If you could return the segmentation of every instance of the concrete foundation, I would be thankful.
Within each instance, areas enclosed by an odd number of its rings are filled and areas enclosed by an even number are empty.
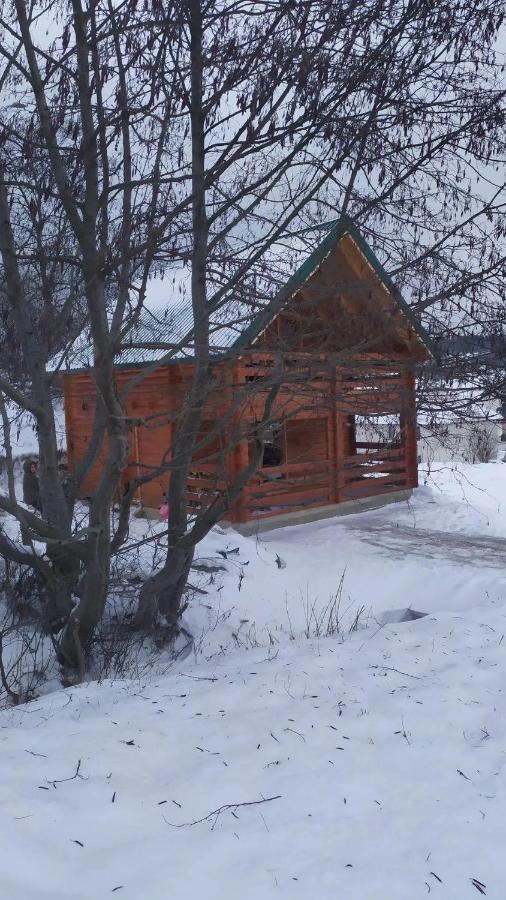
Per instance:
[[[249,536],[287,526],[304,524],[323,519],[338,516],[358,513],[367,510],[375,509],[389,504],[408,500],[413,492],[410,488],[381,494],[377,496],[342,502],[338,504],[332,504],[293,511],[262,519],[252,520],[246,523],[235,523],[223,522],[222,524],[236,531],[245,536]]]
[[[234,530],[246,536],[264,532],[291,525],[298,525],[342,515],[355,514],[367,510],[375,509],[392,503],[405,501],[411,497],[412,489],[405,489],[386,493],[374,497],[370,497],[317,507],[312,507],[279,514],[268,518],[252,520],[246,523],[231,523],[225,520],[220,525]],[[137,517],[150,519],[156,521],[162,521],[159,509],[151,507],[141,507],[136,513]]]

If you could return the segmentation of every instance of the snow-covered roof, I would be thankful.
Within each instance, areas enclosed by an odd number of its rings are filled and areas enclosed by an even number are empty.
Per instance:
[[[145,310],[137,328],[131,332],[118,359],[120,365],[133,365],[157,360],[165,355],[169,347],[174,347],[174,359],[192,358],[194,353],[194,343],[192,335],[193,316],[190,300],[171,307],[169,300],[165,310]],[[210,340],[211,350],[215,355],[219,355],[232,348],[238,339],[251,324],[262,308],[261,304],[249,304],[232,300],[210,314]],[[155,344],[167,346],[137,346],[143,345]],[[128,347],[129,342],[133,347]]]

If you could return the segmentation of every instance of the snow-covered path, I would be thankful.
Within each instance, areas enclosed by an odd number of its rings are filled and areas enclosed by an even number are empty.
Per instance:
[[[394,559],[404,559],[408,556],[415,556],[448,562],[455,562],[465,565],[501,569],[506,571],[506,539],[475,535],[469,536],[414,527],[381,519],[372,519],[365,514],[363,522],[359,522],[355,516],[352,522],[344,522],[344,528],[358,536],[360,540],[378,549],[382,554]]]

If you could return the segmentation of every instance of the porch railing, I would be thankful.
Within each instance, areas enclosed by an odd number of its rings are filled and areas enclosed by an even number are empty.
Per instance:
[[[380,444],[373,443],[357,442],[358,453],[346,457],[341,461],[338,471],[338,497],[340,502],[372,496],[409,487],[409,476],[404,446],[386,448]]]
[[[312,463],[308,462],[282,465],[263,469],[254,477],[244,490],[244,506],[252,518],[262,518],[309,507],[323,505],[333,501],[333,489],[332,466],[330,460]]]

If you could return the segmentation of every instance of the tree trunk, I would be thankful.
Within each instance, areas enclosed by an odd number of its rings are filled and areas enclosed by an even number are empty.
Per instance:
[[[184,609],[182,601],[194,555],[195,545],[183,548],[181,545],[168,553],[167,560],[163,568],[145,582],[140,593],[138,610],[134,622],[135,627],[148,631],[153,629],[159,622],[159,618],[163,617],[173,636],[177,634],[179,620]]]
[[[62,658],[66,665],[74,669],[80,667],[82,655],[94,634],[95,630],[103,615],[106,603],[109,579],[111,543],[108,510],[100,526],[97,515],[93,517],[93,532],[89,538],[89,555],[84,573],[76,591],[79,596],[79,602],[71,617],[67,619],[66,627],[61,640],[59,650]]]
[[[182,611],[181,603],[194,554],[194,543],[185,540],[188,514],[186,496],[188,477],[195,446],[202,419],[203,406],[209,390],[209,321],[206,298],[206,272],[208,249],[208,223],[206,211],[205,160],[205,122],[203,74],[203,26],[201,0],[195,0],[188,5],[191,65],[191,99],[190,108],[192,151],[192,224],[193,244],[191,280],[194,342],[194,362],[192,382],[183,417],[176,434],[172,449],[172,459],[168,498],[169,509],[168,550],[164,568],[146,582],[141,592],[137,624],[151,625],[160,612],[175,629]]]

